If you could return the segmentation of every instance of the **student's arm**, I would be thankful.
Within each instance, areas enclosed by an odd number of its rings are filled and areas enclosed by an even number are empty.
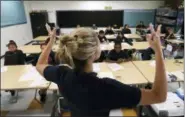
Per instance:
[[[56,29],[54,29],[54,30],[49,32],[50,36],[50,40],[46,47],[41,54],[36,65],[36,68],[41,75],[43,75],[44,71],[44,69],[48,66],[49,66],[48,62],[48,58],[52,49],[52,46],[55,41],[56,33]]]
[[[4,61],[4,65],[7,65],[7,61],[6,57],[8,53],[7,51],[5,54]]]
[[[156,67],[155,72],[156,70],[155,76],[155,80],[153,86],[151,90],[143,89],[141,89],[141,99],[140,104],[143,105],[148,105],[150,104],[164,102],[166,100],[167,92],[167,87],[166,72],[164,62],[161,46],[160,39],[160,29],[161,25],[160,27],[159,25],[158,30],[156,33],[152,32],[154,36],[153,38],[152,35],[149,35],[147,38],[151,46],[155,52],[156,63]]]

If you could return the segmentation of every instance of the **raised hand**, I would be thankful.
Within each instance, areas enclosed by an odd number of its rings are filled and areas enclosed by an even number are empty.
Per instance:
[[[151,32],[152,33],[147,35],[147,40],[154,51],[162,50],[161,49],[161,43],[160,38],[161,30],[161,26],[160,24],[157,28],[157,31],[155,31],[153,26],[151,24],[149,28]]]
[[[48,32],[48,34],[51,40],[55,40],[56,38],[56,29],[55,27],[52,31],[51,28],[48,24],[46,24],[46,28]]]

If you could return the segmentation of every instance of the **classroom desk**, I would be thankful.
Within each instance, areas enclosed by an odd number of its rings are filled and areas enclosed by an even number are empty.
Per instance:
[[[22,46],[18,48],[24,52],[22,53],[29,54],[36,54],[41,52],[41,50],[40,45],[24,45],[26,46]]]
[[[5,71],[1,72],[1,90],[11,90],[28,89],[44,89],[48,87],[50,83],[43,78],[35,69],[36,68],[31,65],[18,65],[14,66],[3,66],[7,69]]]
[[[155,64],[153,67],[152,62],[152,60],[148,61],[133,61],[133,63],[140,71],[150,83],[153,83],[155,78]],[[172,72],[180,70],[183,70],[183,63],[176,63],[175,60],[165,60],[166,71],[168,72]],[[177,82],[183,81],[177,78]]]
[[[124,34],[125,37],[129,39],[142,39],[142,37],[137,34]]]
[[[174,44],[183,44],[184,42],[184,40],[171,39],[168,39],[167,41]]]
[[[34,41],[46,41],[46,39],[50,36],[39,36],[35,38],[34,37]]]
[[[113,40],[117,38],[117,35],[115,34],[111,35],[105,35],[105,37],[109,40]]]
[[[95,64],[99,64],[100,68],[100,71],[97,73],[106,72],[110,72],[114,74],[112,75],[116,78],[115,79],[125,84],[134,85],[145,84],[149,83],[148,82],[145,78],[133,64],[132,62],[127,62],[120,64],[123,68],[123,69],[117,71],[113,71],[108,67],[108,63],[97,63]]]

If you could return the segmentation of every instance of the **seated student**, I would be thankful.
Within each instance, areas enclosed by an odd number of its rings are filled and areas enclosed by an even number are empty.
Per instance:
[[[129,25],[127,24],[125,24],[124,28],[122,30],[122,34],[131,34],[131,30],[129,29]]]
[[[80,28],[75,30],[71,35],[67,36],[60,41],[60,44],[57,58],[62,61],[66,61],[65,65],[51,66],[47,62],[48,57],[52,48],[52,44],[54,43],[55,39],[54,31],[50,31],[51,37],[50,41],[40,56],[36,66],[36,68],[41,75],[47,80],[55,83],[58,85],[60,93],[62,93],[64,97],[69,103],[69,107],[71,111],[71,116],[73,117],[77,116],[82,117],[86,117],[101,116],[108,117],[110,110],[121,108],[134,108],[137,106],[143,106],[152,104],[165,102],[167,95],[167,83],[166,72],[164,62],[160,45],[160,39],[158,35],[161,32],[154,33],[147,39],[152,47],[155,51],[156,55],[156,65],[155,69],[156,73],[155,78],[152,89],[147,89],[135,87],[119,82],[118,80],[110,79],[109,76],[102,78],[98,77],[97,73],[93,72],[93,62],[99,58],[100,54],[100,43],[97,37],[95,32],[91,29],[87,28]],[[77,36],[77,38],[74,37]]]
[[[56,65],[55,57],[55,53],[51,50],[48,60],[48,64],[52,65]],[[40,91],[39,89],[40,100],[43,104],[44,103],[46,99],[46,97],[47,89],[41,89]],[[45,41],[45,42],[40,45],[41,51],[43,51],[48,43],[50,39],[50,38]],[[35,59],[33,63],[34,67],[35,66],[41,53],[37,55],[36,55]]]
[[[143,29],[147,27],[145,26],[143,21],[139,21],[141,22],[136,26],[136,29]]]
[[[102,43],[107,41],[107,37],[106,39],[105,34],[103,30],[100,30],[99,33],[98,37],[101,43]]]
[[[11,39],[7,45],[8,49],[8,50],[5,54],[4,65],[24,65],[25,63],[25,53],[24,55],[22,51],[17,49],[17,44],[12,40]],[[11,95],[13,96],[15,95],[15,91],[14,90],[10,90]]]
[[[93,24],[92,27],[92,29],[96,30],[97,28],[96,24]]]
[[[110,27],[109,25],[105,31],[105,35],[110,35],[114,34],[114,30],[113,32],[111,25]]]
[[[107,58],[106,62],[107,60],[107,62],[116,63],[120,63],[126,61],[128,58],[128,56],[126,52],[122,50],[122,47],[120,42],[116,42],[114,45],[114,49],[109,52]]]
[[[168,27],[167,30],[166,37],[165,35],[164,39],[175,39],[176,37],[174,35],[173,29]]]
[[[113,29],[119,29],[119,28],[115,23],[113,26]]]
[[[118,36],[116,38],[115,43],[120,42],[118,43],[122,43],[124,39],[123,35],[121,34],[123,33],[118,33]]]

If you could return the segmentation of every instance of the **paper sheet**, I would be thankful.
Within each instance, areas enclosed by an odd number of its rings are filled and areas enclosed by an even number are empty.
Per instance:
[[[100,65],[98,63],[94,63],[93,66],[93,71],[95,72],[99,72],[100,70]]]
[[[35,80],[28,86],[31,87],[44,86],[45,85],[49,82],[43,79],[37,79],[39,80]]]
[[[1,73],[4,72],[5,72],[9,69],[5,66],[3,67],[1,67]]]
[[[169,43],[166,48],[166,51],[167,49],[170,53],[171,52],[173,48]]]
[[[156,65],[156,63],[157,62],[154,61],[150,62],[150,65],[153,67],[157,66]]]
[[[106,46],[107,47],[105,44],[101,44],[100,47],[101,50],[106,50]]]
[[[123,67],[116,63],[115,63],[108,64],[108,67],[113,71],[117,71],[123,69]]]
[[[182,70],[180,71],[171,72],[171,74],[175,75],[178,79],[183,80],[184,80],[184,74],[182,73],[183,71]]]
[[[98,77],[101,78],[106,78],[104,77],[108,78],[115,79],[112,73],[113,72],[100,72],[99,74],[98,72]]]
[[[115,117],[113,116],[117,117],[115,116],[119,117],[123,117],[123,113],[122,113],[121,109],[114,109],[116,110],[111,110],[109,114],[109,117]]]
[[[156,104],[152,104],[152,108],[156,111],[157,114],[159,114],[159,111],[168,111],[170,117],[171,116],[181,116],[185,113],[183,112],[184,108],[184,105],[183,100],[180,99],[175,93],[169,92],[168,92],[166,101],[162,103]]]
[[[28,73],[27,71],[27,73],[22,75],[19,79],[19,82],[28,81],[32,81],[44,79],[38,72],[35,67],[34,67],[30,69]]]

